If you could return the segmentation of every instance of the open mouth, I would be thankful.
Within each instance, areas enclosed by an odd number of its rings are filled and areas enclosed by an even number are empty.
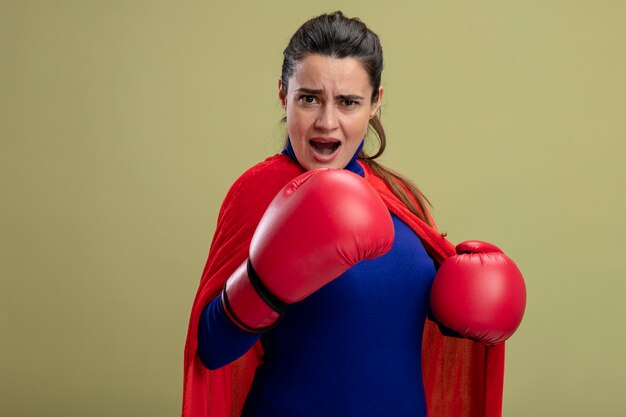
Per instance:
[[[309,143],[314,151],[318,154],[327,156],[335,153],[341,145],[341,141],[330,139],[310,139]]]

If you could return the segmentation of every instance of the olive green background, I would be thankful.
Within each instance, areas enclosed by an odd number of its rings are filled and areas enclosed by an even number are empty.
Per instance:
[[[183,350],[189,311],[210,243],[220,203],[230,184],[249,166],[279,150],[284,136],[277,93],[282,48],[299,25],[316,14],[337,9],[361,18],[381,36],[385,52],[383,120],[390,140],[383,162],[412,178],[432,200],[439,224],[454,242],[472,238],[496,242],[516,260],[527,281],[528,303],[525,321],[507,345],[504,415],[508,417],[557,416],[626,416],[625,277],[624,267],[626,150],[626,3],[619,1],[319,1],[233,2],[187,1],[0,1],[0,416],[172,416],[180,413]]]

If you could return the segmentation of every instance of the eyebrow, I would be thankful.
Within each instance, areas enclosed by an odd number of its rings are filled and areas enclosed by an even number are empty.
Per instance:
[[[339,95],[335,97],[335,99],[342,100],[362,100],[365,98],[364,97],[357,95],[353,95],[350,94],[346,95]],[[319,89],[300,88],[295,91],[303,93],[314,95],[318,95],[323,93],[323,90]]]

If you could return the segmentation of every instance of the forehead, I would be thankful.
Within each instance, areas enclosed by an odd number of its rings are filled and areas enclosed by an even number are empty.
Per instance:
[[[293,74],[290,79],[289,88],[294,90],[300,88],[305,88],[365,94],[371,92],[372,88],[368,74],[364,67],[357,59],[349,57],[343,58],[335,58],[315,54],[307,56],[299,61],[296,66]]]

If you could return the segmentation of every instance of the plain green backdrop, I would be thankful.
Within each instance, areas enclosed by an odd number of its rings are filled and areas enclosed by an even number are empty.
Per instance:
[[[284,137],[277,91],[282,49],[298,26],[313,15],[337,9],[361,18],[381,36],[385,53],[383,121],[390,141],[383,162],[412,178],[433,202],[436,219],[454,243],[470,238],[494,241],[516,260],[527,281],[528,303],[525,321],[507,345],[504,416],[626,416],[625,282],[626,76],[626,3],[619,1],[292,1],[0,1],[0,416],[172,416],[180,413],[183,349],[190,308],[210,243],[220,203],[230,184],[249,166],[279,150]]]

